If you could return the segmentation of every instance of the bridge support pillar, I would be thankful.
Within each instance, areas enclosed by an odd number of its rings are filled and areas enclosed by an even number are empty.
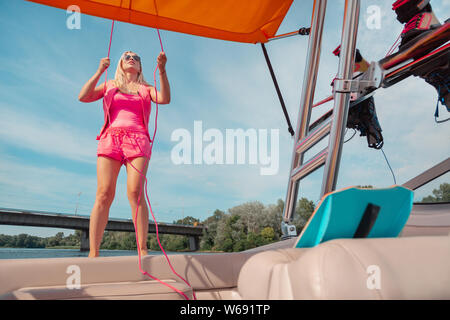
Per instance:
[[[191,251],[198,251],[199,249],[199,237],[195,236],[189,236],[189,247]]]
[[[81,240],[80,251],[88,251],[90,250],[89,241],[89,230],[87,229],[83,230],[81,230]]]

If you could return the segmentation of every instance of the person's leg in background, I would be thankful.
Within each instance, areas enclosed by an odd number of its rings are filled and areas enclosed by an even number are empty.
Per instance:
[[[90,217],[89,236],[90,250],[89,257],[97,257],[99,254],[99,250],[105,228],[108,222],[109,210],[114,199],[117,179],[121,166],[121,161],[116,160],[105,156],[98,156],[97,161],[97,190],[95,203]]]

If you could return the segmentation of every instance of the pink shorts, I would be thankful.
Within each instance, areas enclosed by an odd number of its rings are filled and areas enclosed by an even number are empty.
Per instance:
[[[145,133],[138,131],[134,131],[127,128],[116,128],[110,127],[104,132],[99,141],[97,151],[97,156],[106,156],[116,160],[121,161],[121,165],[126,164],[126,159],[130,160],[137,157],[150,157],[150,141]]]

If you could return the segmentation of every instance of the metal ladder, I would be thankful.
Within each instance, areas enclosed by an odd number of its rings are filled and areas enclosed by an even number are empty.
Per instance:
[[[310,119],[313,102],[320,56],[324,20],[327,0],[315,0],[314,5],[302,93],[301,102],[296,131],[283,218],[281,225],[283,239],[297,236],[296,229],[291,223],[295,209],[300,180],[321,167],[325,165],[321,190],[321,197],[335,190],[349,108],[372,96],[379,87],[387,88],[405,79],[419,70],[426,69],[448,60],[450,56],[450,45],[448,41],[449,19],[442,27],[444,33],[432,39],[432,52],[426,53],[424,47],[418,47],[419,58],[409,59],[384,70],[384,64],[387,58],[371,63],[367,71],[353,79],[353,68],[360,7],[360,0],[345,0],[345,7],[338,74],[334,82],[333,98],[334,102],[333,110],[325,114],[310,125]],[[307,151],[327,136],[329,136],[328,146],[310,159],[305,162],[303,157]],[[356,92],[356,99],[350,103],[350,92]]]
[[[322,117],[322,121],[317,121],[310,127],[310,121],[320,57],[324,21],[326,10],[327,0],[315,0],[313,10],[305,71],[299,112],[293,150],[286,198],[281,226],[283,239],[297,236],[295,226],[291,224],[295,209],[300,180],[321,167],[325,165],[321,191],[321,196],[334,190],[336,185],[340,160],[350,101],[350,93],[355,90],[352,79],[360,8],[360,0],[345,0],[345,6],[338,74],[335,80],[333,93],[334,105],[332,116]],[[326,136],[329,136],[328,146],[310,159],[304,162],[304,154]]]

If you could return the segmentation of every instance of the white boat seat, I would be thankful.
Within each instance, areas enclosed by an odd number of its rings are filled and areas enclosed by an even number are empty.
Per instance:
[[[450,299],[450,236],[422,236],[420,237],[344,239],[331,240],[312,248],[295,248],[274,250],[259,253],[249,258],[242,268],[238,278],[237,292],[242,299],[434,299]]]
[[[138,268],[138,260],[136,256],[117,256],[119,257],[81,258],[22,259],[0,260],[0,299],[128,299],[184,299],[184,297],[170,288],[141,274]],[[243,253],[236,253],[183,255],[177,254],[169,256],[171,263],[179,275],[188,281],[194,290],[198,299],[233,299],[235,295],[238,277],[240,269],[244,263],[253,253]],[[164,256],[150,256],[142,258],[142,268],[154,276],[172,285],[192,298],[192,289],[188,286],[171,271]],[[66,282],[72,274],[67,272],[69,266],[77,266],[80,271],[80,290],[67,288]]]

